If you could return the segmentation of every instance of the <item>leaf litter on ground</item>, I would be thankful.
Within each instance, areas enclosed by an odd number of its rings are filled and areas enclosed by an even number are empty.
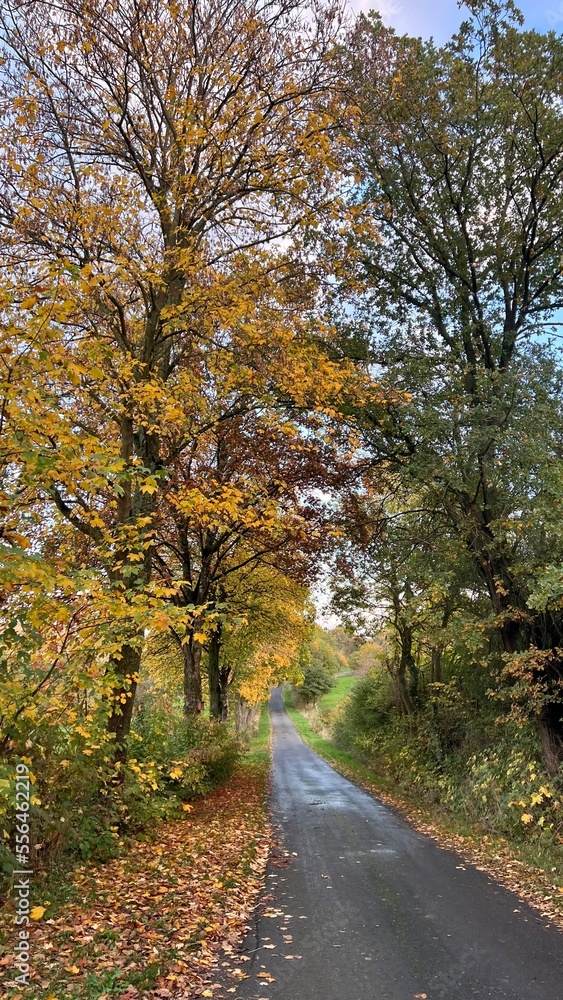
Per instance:
[[[189,815],[154,828],[150,841],[134,843],[129,853],[101,865],[86,865],[74,871],[75,900],[37,921],[32,930],[33,979],[30,985],[35,1000],[115,1000],[162,1000],[215,995],[218,962],[236,955],[263,884],[271,837],[266,806],[267,766],[246,764],[226,784],[195,803]],[[13,912],[5,911],[0,918],[4,941],[13,938]],[[1,999],[15,998],[18,984],[7,979]],[[7,953],[2,962],[7,973]]]

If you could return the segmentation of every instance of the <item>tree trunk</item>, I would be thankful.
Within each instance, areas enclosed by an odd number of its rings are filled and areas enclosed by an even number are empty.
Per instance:
[[[260,706],[251,706],[247,700],[243,697],[239,695],[236,708],[236,728],[238,733],[244,733],[253,727],[257,718]]]
[[[212,635],[209,643],[208,662],[209,702],[210,718],[219,720],[223,717],[222,704],[222,693],[220,675],[220,627]]]
[[[143,636],[139,634],[136,642],[124,644],[120,650],[120,655],[112,657],[112,667],[118,678],[117,686],[112,690],[110,699],[111,709],[107,725],[107,732],[114,735],[118,759],[124,761],[126,757],[126,739],[129,734],[142,655]],[[142,513],[147,514],[154,506],[154,501],[137,490],[133,497],[129,480],[125,480],[122,491],[117,500],[117,525],[126,525],[131,523]],[[133,420],[130,415],[124,414],[121,423],[121,456],[125,463],[130,463],[134,453],[134,433]],[[114,585],[127,588],[128,584],[127,578],[123,572],[123,565],[127,563],[128,557],[127,549],[116,553],[116,568],[110,568],[109,575]],[[144,561],[142,565],[142,580],[147,585],[150,581],[152,558],[150,548],[146,548],[144,555]]]
[[[203,708],[201,672],[201,658],[202,650],[201,645],[190,636],[189,641],[182,644],[182,649],[184,661],[184,714],[187,716],[199,714]]]
[[[550,703],[543,706],[539,718],[539,728],[544,759],[547,772],[551,777],[555,777],[559,772],[563,759],[563,706],[559,703]]]
[[[398,694],[401,707],[405,715],[410,715],[414,714],[416,710],[416,706],[410,694],[406,676],[406,665],[402,655],[397,668],[394,672],[393,670],[393,675]]]
[[[443,647],[439,646],[440,647],[433,647],[431,651],[431,683],[440,683],[442,679],[442,659]]]
[[[408,686],[408,692],[410,701],[413,706],[413,711],[416,710],[416,706],[418,701],[418,687],[419,679],[418,670],[412,650],[413,642],[412,630],[406,627],[401,634],[401,647],[402,645],[401,659],[404,665],[403,676],[406,670],[406,675]]]
[[[229,714],[229,688],[232,677],[230,666],[220,668],[219,677],[221,693],[221,721],[227,721]]]
[[[122,681],[121,685],[114,688],[111,695],[112,710],[108,720],[107,731],[115,736],[115,744],[118,749],[118,756],[124,757],[125,753],[124,742],[129,732],[130,728],[137,684],[136,678],[139,672],[141,657],[141,647],[128,645],[121,648],[121,658],[114,661],[114,667]],[[123,683],[129,677],[127,684]]]

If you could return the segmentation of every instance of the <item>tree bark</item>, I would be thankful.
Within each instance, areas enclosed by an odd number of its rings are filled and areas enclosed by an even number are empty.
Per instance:
[[[119,675],[123,682],[121,686],[113,689],[111,696],[112,709],[107,724],[107,732],[114,735],[118,759],[125,759],[125,741],[130,729],[137,685],[136,677],[140,671],[141,647],[127,645],[121,648],[121,658],[113,663],[119,668]]]
[[[236,728],[238,733],[243,733],[252,728],[256,720],[259,709],[259,706],[251,706],[243,696],[238,697],[236,709]]]
[[[550,703],[543,706],[539,718],[539,728],[544,760],[547,772],[552,777],[556,777],[563,762],[563,705],[556,703]]]
[[[442,677],[442,657],[443,649],[442,645],[437,647],[433,647],[431,651],[431,683],[441,683]]]
[[[220,651],[221,643],[220,628],[217,628],[213,633],[210,640],[208,654],[209,708],[211,719],[221,720],[223,716],[222,701],[222,694],[220,674]]]
[[[409,700],[413,707],[414,712],[418,701],[418,685],[419,679],[418,670],[412,650],[413,642],[412,628],[408,627],[403,629],[401,636],[401,660],[403,667],[402,672],[407,681]]]
[[[232,678],[232,672],[229,666],[220,668],[219,673],[219,677],[221,692],[221,721],[227,721],[229,714],[229,688]]]
[[[414,714],[416,710],[416,706],[410,694],[406,676],[406,664],[402,656],[401,657],[397,669],[393,671],[392,675],[394,679],[401,707],[405,715],[410,715]]]
[[[119,681],[111,694],[111,713],[108,718],[107,729],[109,733],[114,735],[118,759],[126,760],[126,740],[130,729],[137,685],[137,680],[132,678],[139,675],[142,653],[143,635],[139,634],[132,643],[125,643],[120,650],[120,655],[112,657],[112,667]],[[121,494],[117,498],[116,521],[118,526],[126,525],[133,522],[142,513],[147,513],[154,508],[154,501],[137,490],[133,493],[129,480],[125,478]],[[135,440],[133,418],[125,413],[121,421],[121,457],[127,464],[131,462],[135,451]],[[113,584],[120,588],[127,588],[128,582],[122,568],[128,559],[128,551],[121,550],[116,553],[116,568],[110,566],[108,574]],[[142,580],[146,586],[150,581],[152,556],[150,549],[146,549],[142,566]],[[148,464],[148,455],[143,455],[144,463]]]
[[[182,649],[184,661],[184,714],[187,716],[199,714],[203,708],[201,672],[201,658],[202,650],[201,645],[190,636],[189,640],[182,644]]]

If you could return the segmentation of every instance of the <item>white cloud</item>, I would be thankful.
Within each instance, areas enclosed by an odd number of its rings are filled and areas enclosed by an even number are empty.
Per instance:
[[[440,43],[445,42],[458,27],[465,14],[459,10],[456,0],[405,0],[348,0],[351,9],[355,12],[374,10],[378,11],[386,25],[394,28],[400,34],[420,35],[427,38],[432,36]]]

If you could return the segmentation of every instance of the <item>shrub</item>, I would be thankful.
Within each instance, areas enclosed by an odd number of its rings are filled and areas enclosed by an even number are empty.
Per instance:
[[[334,724],[334,736],[337,743],[344,748],[352,750],[359,749],[358,741],[375,733],[389,720],[392,699],[387,678],[380,674],[369,674],[358,681],[344,702]]]
[[[494,725],[495,709],[492,704],[477,715],[453,678],[448,684],[433,685],[424,709],[414,715],[402,716],[391,706],[392,693],[385,677],[375,674],[360,680],[342,706],[333,726],[333,737],[338,745],[353,752],[377,772],[407,793],[415,792],[426,801],[447,806],[495,834],[560,840],[563,832],[563,775],[551,781],[543,771],[540,761],[537,735],[532,726]]]
[[[305,669],[302,683],[297,689],[298,696],[302,703],[309,705],[313,705],[317,703],[319,699],[331,689],[333,685],[332,678],[324,667],[317,664],[313,664]]]
[[[135,753],[138,761],[155,763],[163,786],[173,790],[183,799],[203,794],[229,776],[243,751],[243,745],[231,728],[225,724],[167,714],[158,709],[147,709],[137,715],[131,737],[137,744]]]
[[[130,739],[130,753],[124,766],[114,760],[110,740],[100,727],[78,725],[73,730],[52,724],[45,727],[25,754],[10,753],[0,766],[0,816],[6,834],[0,850],[0,872],[7,876],[14,867],[15,828],[15,765],[22,760],[28,764],[32,779],[32,803],[30,816],[31,860],[34,869],[52,870],[54,866],[92,859],[102,861],[119,853],[124,837],[138,834],[154,823],[178,814],[186,800],[206,793],[230,774],[242,751],[242,747],[233,732],[223,724],[184,719],[178,715],[148,711],[138,714]]]

